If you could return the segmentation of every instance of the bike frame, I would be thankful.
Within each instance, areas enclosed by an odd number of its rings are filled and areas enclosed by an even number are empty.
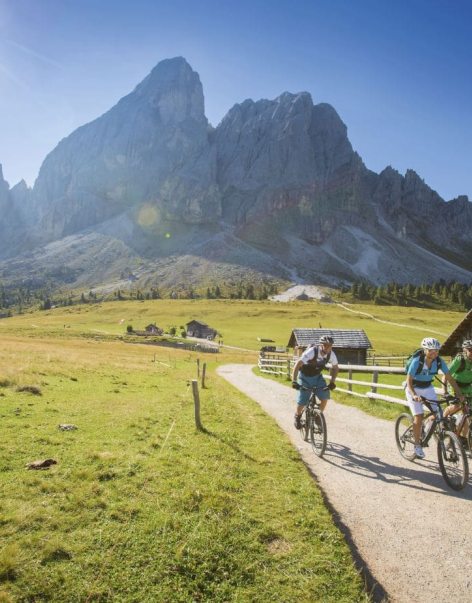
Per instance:
[[[316,393],[320,391],[326,391],[329,389],[327,386],[311,388],[300,385],[300,389],[306,391],[310,391],[311,393],[308,404],[304,406],[303,413],[302,411],[301,417],[305,413],[308,408],[315,408],[320,409],[320,402],[317,397]]]
[[[466,395],[466,401],[461,403],[458,398],[450,398],[446,401],[451,404],[461,404],[461,408],[450,415],[453,416],[461,411],[462,415],[462,418],[460,422],[454,426],[454,430],[455,434],[460,436],[466,424],[467,420],[469,420],[469,426],[471,425],[472,413],[471,407],[472,403],[472,397]]]

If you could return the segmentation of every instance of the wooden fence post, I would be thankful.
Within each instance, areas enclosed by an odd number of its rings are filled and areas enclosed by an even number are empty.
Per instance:
[[[290,358],[288,358],[287,361],[287,379],[290,380],[291,378],[291,367]]]
[[[201,359],[197,358],[197,379],[199,379],[200,375],[200,360]]]
[[[378,371],[375,371],[373,374],[373,383],[378,383],[378,375],[379,375]],[[377,393],[377,386],[376,388],[373,384],[372,389],[372,393]]]
[[[194,401],[195,417],[195,423],[197,430],[203,430],[200,418],[200,402],[198,388],[198,380],[192,380],[192,388]]]
[[[205,382],[206,368],[206,364],[204,361],[202,369],[202,389],[206,388],[205,387]]]
[[[352,380],[352,370],[353,369],[349,368],[348,375],[348,379],[351,380]],[[352,392],[352,384],[351,381],[348,385],[348,390]]]

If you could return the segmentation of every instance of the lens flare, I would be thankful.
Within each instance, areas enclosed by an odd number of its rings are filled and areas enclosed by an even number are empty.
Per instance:
[[[145,227],[151,227],[157,224],[159,220],[159,213],[156,207],[149,205],[144,205],[139,211],[137,220],[140,226]]]

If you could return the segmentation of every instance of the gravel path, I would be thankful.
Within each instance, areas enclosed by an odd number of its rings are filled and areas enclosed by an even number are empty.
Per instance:
[[[380,600],[382,591],[388,592],[388,600],[397,603],[426,603],[452,600],[456,603],[470,603],[472,599],[472,504],[472,481],[458,494],[446,486],[438,467],[435,445],[426,450],[426,460],[409,463],[398,454],[394,439],[394,426],[392,422],[374,418],[354,408],[334,403],[328,405],[326,413],[328,428],[328,447],[323,459],[316,458],[309,444],[304,442],[293,426],[295,392],[288,386],[254,375],[250,365],[234,365],[220,366],[217,373],[261,405],[264,410],[276,420],[282,430],[286,432],[319,484],[350,542],[355,557],[360,556],[368,572],[381,587],[376,590],[376,599]]]

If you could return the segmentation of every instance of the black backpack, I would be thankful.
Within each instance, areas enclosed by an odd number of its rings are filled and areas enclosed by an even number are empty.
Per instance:
[[[326,357],[322,362],[322,365],[317,365],[318,353],[318,345],[313,345],[306,349],[314,348],[314,357],[308,363],[303,365],[301,369],[300,369],[302,373],[308,376],[314,376],[320,374],[326,365],[329,361],[331,356],[331,350]]]

